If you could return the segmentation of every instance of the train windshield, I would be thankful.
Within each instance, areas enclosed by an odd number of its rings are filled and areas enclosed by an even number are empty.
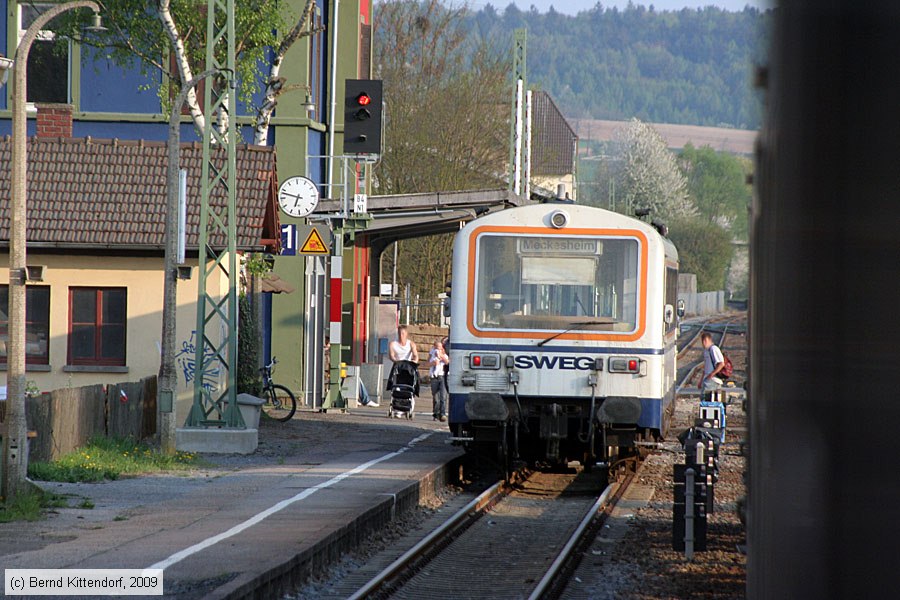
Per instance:
[[[478,238],[475,286],[475,325],[480,329],[494,329],[560,331],[574,327],[582,331],[632,332],[637,329],[639,266],[639,243],[635,238],[615,237],[514,236],[498,234],[483,234]]]

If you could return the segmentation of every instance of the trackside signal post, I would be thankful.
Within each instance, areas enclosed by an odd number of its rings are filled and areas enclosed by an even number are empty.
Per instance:
[[[383,111],[382,80],[345,80],[344,120],[344,139],[341,171],[346,181],[341,187],[341,212],[329,215],[333,231],[333,240],[330,259],[329,312],[330,361],[329,390],[322,407],[323,412],[332,409],[346,410],[347,404],[340,391],[343,350],[347,345],[343,339],[343,259],[345,239],[352,244],[357,233],[367,229],[371,216],[367,211],[365,194],[356,193],[360,190],[365,191],[366,165],[377,161],[382,151]],[[352,166],[352,177],[348,175]]]
[[[343,150],[344,154],[349,156],[364,155],[380,155],[382,150],[383,100],[382,96],[383,86],[381,80],[346,80],[345,87],[344,139]]]

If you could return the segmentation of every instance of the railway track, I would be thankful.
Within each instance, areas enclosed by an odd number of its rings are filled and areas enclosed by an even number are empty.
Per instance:
[[[596,495],[604,478],[598,473],[563,474],[535,472],[516,485],[508,486],[498,483],[467,505],[356,592],[351,598],[416,598],[444,596],[474,598],[558,598],[586,545],[591,542],[611,509],[630,483],[630,477],[617,484],[606,486],[601,495]]]

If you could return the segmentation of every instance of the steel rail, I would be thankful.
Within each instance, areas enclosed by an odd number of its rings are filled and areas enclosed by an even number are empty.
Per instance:
[[[691,338],[681,349],[677,351],[676,358],[681,358],[697,341],[699,337],[706,327],[706,323],[704,323],[696,332]]]
[[[497,501],[503,493],[505,488],[505,482],[501,481],[496,483],[479,495],[383,570],[351,596],[347,600],[359,600],[377,591],[394,578],[415,560],[423,556],[439,544],[459,526],[462,521],[480,513]]]
[[[586,513],[576,529],[547,571],[529,596],[529,600],[536,600],[540,598],[550,590],[551,584],[571,557],[575,548],[582,540],[589,527],[601,510],[605,507],[614,486],[609,485],[598,498]],[[619,487],[622,491],[626,488],[627,483]]]
[[[676,393],[677,393],[686,386],[685,385],[693,379],[698,368],[703,366],[703,360],[693,365],[687,375],[676,386]],[[706,325],[705,323],[691,340],[677,355],[679,357],[689,349],[699,337],[701,333],[705,330]],[[725,323],[721,333],[721,336],[717,345],[721,348],[724,344],[727,334],[728,327],[733,323],[730,319],[729,321]]]

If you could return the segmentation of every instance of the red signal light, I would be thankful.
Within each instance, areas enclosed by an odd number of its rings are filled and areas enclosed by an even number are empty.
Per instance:
[[[476,355],[472,357],[472,362],[473,366],[477,367],[481,365],[481,356]]]
[[[358,105],[363,106],[367,106],[372,102],[371,98],[368,94],[364,93],[360,93],[357,97],[357,101]]]
[[[630,359],[628,362],[628,370],[631,371],[637,371],[638,365],[638,363],[636,359]]]

